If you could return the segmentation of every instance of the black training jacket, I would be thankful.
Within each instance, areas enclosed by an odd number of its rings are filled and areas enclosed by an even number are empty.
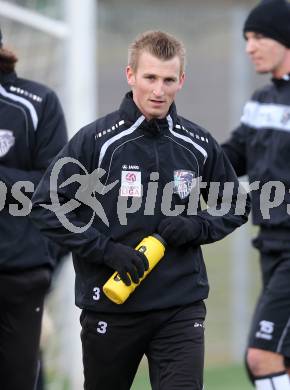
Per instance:
[[[119,110],[102,118],[80,130],[56,158],[57,164],[52,164],[44,176],[33,197],[33,207],[31,215],[40,230],[49,237],[64,245],[72,251],[76,276],[76,303],[79,307],[102,312],[133,312],[166,308],[178,305],[184,305],[204,299],[208,296],[208,282],[200,245],[216,241],[224,237],[246,221],[249,210],[247,203],[246,211],[234,214],[236,203],[235,197],[226,202],[228,206],[227,215],[215,217],[198,207],[197,216],[188,216],[188,218],[199,218],[202,223],[202,232],[197,240],[178,249],[168,246],[165,257],[147,277],[123,305],[117,305],[111,302],[103,295],[101,288],[113,271],[102,263],[105,249],[109,239],[129,245],[133,247],[146,236],[155,232],[164,215],[177,207],[184,207],[183,215],[187,215],[186,209],[189,202],[189,191],[196,192],[198,186],[194,180],[200,176],[204,182],[232,182],[237,190],[238,182],[233,169],[219,146],[210,134],[191,122],[177,115],[173,104],[166,119],[146,121],[134,103],[130,92],[125,97]],[[58,219],[53,211],[42,207],[41,204],[51,205],[51,198],[58,196],[56,203],[70,207],[65,217],[75,226],[84,231],[73,232]],[[85,226],[93,216],[92,208],[85,205],[92,203],[94,198],[102,207],[103,213],[96,207],[97,213],[89,229]],[[86,173],[91,174],[97,167],[102,168],[101,177],[98,181],[94,175],[85,181]],[[80,190],[81,186],[83,190],[95,191],[95,197],[86,197]],[[175,185],[170,197],[163,196],[163,189],[173,188],[173,181]],[[58,179],[57,192],[54,180],[56,171]],[[202,189],[203,196],[207,201],[207,189]],[[131,210],[125,216],[124,206]],[[69,156],[69,162],[60,159]]]
[[[13,272],[45,265],[53,267],[59,252],[57,245],[41,235],[28,216],[29,212],[29,199],[33,190],[37,185],[46,169],[55,156],[67,142],[67,133],[63,113],[55,93],[41,84],[20,78],[15,73],[5,74],[0,74],[0,235],[0,272]],[[23,188],[21,181],[34,183]],[[16,215],[14,208],[18,209],[23,216]],[[19,196],[20,188],[23,195]]]
[[[251,100],[245,106],[240,126],[233,132],[229,141],[223,144],[222,146],[239,176],[248,174],[250,183],[258,181],[259,185],[258,189],[251,192],[252,197],[253,223],[261,226],[263,230],[279,230],[281,234],[279,234],[280,238],[283,230],[288,235],[283,238],[289,240],[290,218],[290,103],[290,76],[286,75],[283,79],[273,79],[272,83],[255,92]],[[279,198],[277,192],[275,207],[269,210],[267,192],[269,195],[270,181],[280,181],[285,189],[285,195]],[[261,188],[266,196],[266,208],[260,193]],[[274,198],[274,188],[270,197],[270,202]]]

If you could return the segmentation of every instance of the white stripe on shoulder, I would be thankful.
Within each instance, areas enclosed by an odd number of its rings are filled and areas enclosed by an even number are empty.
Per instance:
[[[12,93],[7,92],[1,84],[0,87],[0,95],[1,95],[7,98],[20,103],[24,105],[29,111],[30,112],[34,128],[34,130],[36,130],[38,125],[38,118],[37,113],[33,105],[28,100],[24,98],[19,96]]]
[[[208,156],[207,151],[188,137],[180,134],[174,131],[173,130],[173,123],[172,119],[170,115],[168,115],[167,118],[168,123],[169,127],[169,132],[170,130],[171,134],[177,138],[181,139],[186,142],[191,144],[192,145],[204,156],[205,160],[206,160]]]
[[[99,158],[98,167],[100,167],[106,152],[110,145],[111,145],[116,141],[127,135],[128,135],[134,132],[140,125],[144,120],[145,118],[142,114],[137,120],[129,129],[127,129],[116,135],[111,138],[104,143],[101,148]]]
[[[270,103],[261,103],[253,101],[248,101],[245,106],[243,114],[241,118],[241,122],[246,125],[253,128],[260,129],[269,129],[286,131],[290,131],[290,107],[286,105]]]

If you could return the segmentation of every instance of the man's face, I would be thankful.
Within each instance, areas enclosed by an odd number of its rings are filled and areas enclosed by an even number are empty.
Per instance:
[[[246,51],[254,65],[257,73],[271,73],[275,77],[282,77],[286,71],[284,69],[287,49],[281,44],[277,41],[266,37],[260,33],[252,32],[246,32],[245,36],[246,40]]]
[[[180,60],[177,56],[169,60],[161,60],[143,50],[139,56],[137,68],[135,72],[129,65],[126,70],[128,84],[131,86],[133,94],[133,99],[136,105],[146,118],[148,120],[155,118],[164,118],[167,114],[176,94],[182,87],[184,80],[184,73],[181,74],[181,67]]]

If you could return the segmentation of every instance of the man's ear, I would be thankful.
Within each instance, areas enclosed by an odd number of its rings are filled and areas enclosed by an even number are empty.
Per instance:
[[[180,75],[179,82],[179,90],[181,90],[183,86],[185,79],[185,74],[184,72]]]
[[[128,84],[132,87],[135,85],[135,73],[131,67],[131,66],[128,65],[126,68],[126,75]]]

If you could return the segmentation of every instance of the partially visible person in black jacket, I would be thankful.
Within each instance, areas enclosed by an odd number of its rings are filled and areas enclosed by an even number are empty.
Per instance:
[[[86,390],[129,390],[142,357],[146,353],[149,362],[151,386],[155,390],[199,390],[203,388],[205,300],[209,290],[206,271],[200,245],[219,240],[247,221],[249,203],[246,197],[244,207],[238,207],[237,200],[239,185],[235,172],[217,142],[208,132],[192,122],[178,115],[174,101],[175,95],[183,87],[185,51],[181,42],[166,33],[153,31],[141,34],[131,46],[127,71],[127,80],[132,91],[126,94],[118,110],[99,119],[80,130],[56,158],[42,179],[33,197],[32,218],[43,233],[72,251],[76,277],[76,303],[81,309],[83,359]],[[114,303],[103,293],[102,287],[113,271],[117,271],[125,284],[137,283],[149,266],[145,257],[133,248],[145,237],[157,233],[167,242],[165,256],[128,299],[121,306]],[[200,194],[210,205],[211,210],[201,210]],[[224,184],[230,182],[232,190],[223,197]],[[217,189],[209,194],[210,183]]]
[[[34,390],[39,368],[39,342],[44,298],[49,287],[52,272],[61,254],[60,247],[42,235],[29,218],[31,196],[47,167],[55,156],[67,142],[66,126],[62,109],[54,92],[45,86],[29,80],[19,78],[15,72],[16,55],[2,45],[2,34],[0,30],[0,233],[0,377],[0,388],[4,390]]]
[[[222,146],[239,176],[247,174],[252,187],[253,215],[253,223],[261,228],[253,244],[260,252],[260,259],[263,287],[253,318],[247,349],[247,366],[250,377],[256,388],[262,390],[268,389],[289,390],[290,386],[287,370],[290,365],[290,195],[289,191],[290,185],[290,3],[284,0],[269,0],[261,3],[251,11],[245,22],[243,31],[246,41],[246,50],[258,74],[270,73],[272,79],[270,84],[254,92],[250,101],[246,103],[240,125],[232,134],[229,140]]]

